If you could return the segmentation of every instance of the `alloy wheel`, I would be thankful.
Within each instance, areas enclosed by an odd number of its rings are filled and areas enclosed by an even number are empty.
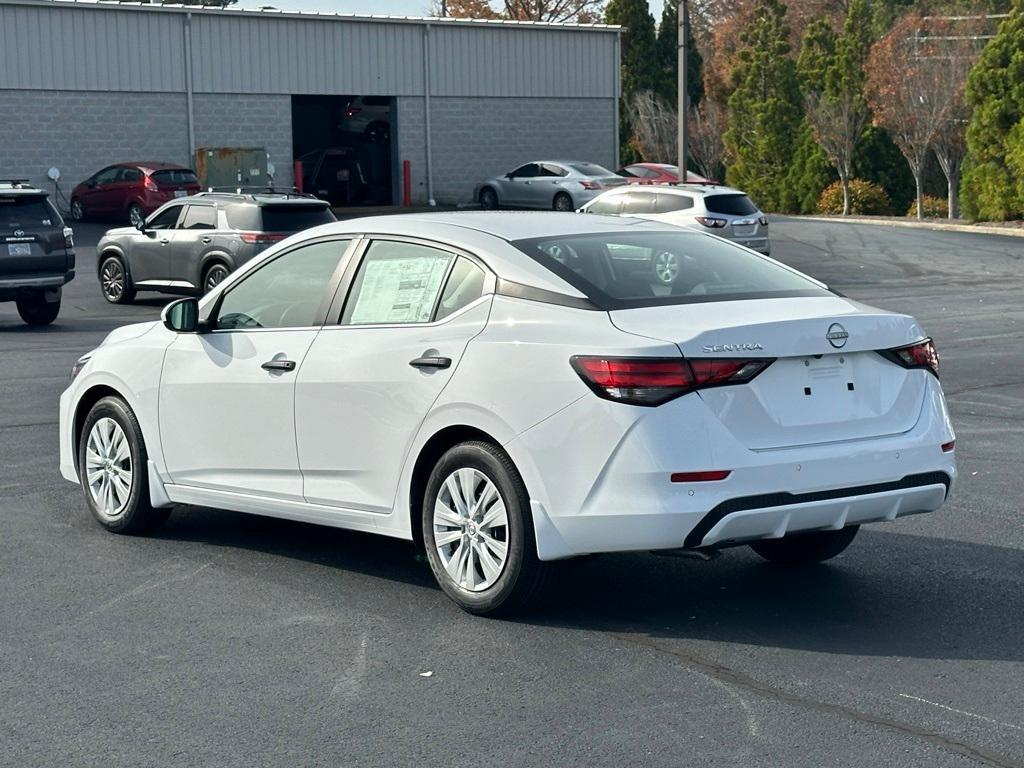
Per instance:
[[[679,264],[678,257],[673,253],[665,251],[656,254],[654,260],[654,268],[655,274],[659,281],[668,286],[674,282],[679,273]]]
[[[72,220],[81,221],[84,219],[84,211],[80,201],[74,200],[71,204],[70,212]]]
[[[494,585],[501,575],[508,559],[508,516],[504,501],[494,483],[478,469],[464,467],[455,471],[446,478],[438,493],[433,512],[434,544],[442,565],[448,576],[457,586],[472,592],[481,592]]]
[[[129,221],[132,226],[137,228],[144,220],[144,216],[141,208],[137,205],[131,205],[128,211]]]
[[[219,265],[215,265],[208,270],[204,283],[204,293],[208,293],[215,288],[227,277],[228,273],[226,268]]]
[[[554,210],[561,212],[570,212],[574,210],[572,200],[567,194],[558,194],[554,200]]]
[[[121,426],[113,419],[105,417],[98,420],[90,431],[85,454],[85,470],[88,489],[98,513],[106,519],[115,519],[123,513],[130,499],[133,480],[133,466],[129,442]]]
[[[116,302],[120,300],[124,293],[125,285],[125,276],[123,268],[119,261],[115,258],[110,258],[103,266],[101,273],[101,286],[104,294],[107,299],[112,302]]]

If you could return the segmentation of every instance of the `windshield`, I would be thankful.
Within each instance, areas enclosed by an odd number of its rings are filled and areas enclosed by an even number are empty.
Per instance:
[[[697,302],[803,296],[827,296],[832,294],[811,280],[769,259],[726,241],[705,234],[686,232],[637,232],[633,231],[538,238],[516,241],[514,245],[587,296],[599,309],[608,310]]]
[[[707,210],[712,213],[742,216],[748,216],[758,213],[758,209],[745,194],[719,194],[706,196],[704,200]]]

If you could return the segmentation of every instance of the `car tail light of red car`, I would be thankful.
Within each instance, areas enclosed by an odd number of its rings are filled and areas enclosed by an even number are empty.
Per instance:
[[[774,358],[746,359],[703,359],[575,356],[569,361],[577,373],[594,392],[602,398],[633,405],[656,406],[693,391],[704,388],[749,382],[773,362]]]
[[[145,175],[143,184],[144,188],[148,191],[155,192],[159,190],[158,186],[151,176]]]

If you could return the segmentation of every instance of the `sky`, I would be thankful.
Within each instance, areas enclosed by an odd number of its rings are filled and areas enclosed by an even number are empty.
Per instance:
[[[430,0],[239,0],[239,7],[258,7],[264,5],[270,5],[281,10],[298,10],[400,15],[413,16],[423,16],[427,14],[431,4]],[[663,0],[649,0],[651,11],[656,21],[660,19]]]

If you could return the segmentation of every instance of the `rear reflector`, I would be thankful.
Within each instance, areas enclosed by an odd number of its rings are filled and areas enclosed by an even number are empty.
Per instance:
[[[928,370],[937,377],[939,376],[939,357],[936,349],[931,339],[926,339],[913,345],[889,350],[880,350],[879,354],[905,368],[910,369],[924,369]]]
[[[728,470],[716,470],[714,471],[692,472],[673,473],[670,477],[672,483],[677,483],[701,482],[720,481],[726,479],[732,472]]]
[[[955,440],[952,440],[941,445],[942,452],[950,452],[954,450],[955,446]]]
[[[697,389],[748,382],[770,365],[774,359],[703,359],[580,356],[574,356],[569,360],[575,371],[591,389],[602,398],[633,405],[656,406]]]

